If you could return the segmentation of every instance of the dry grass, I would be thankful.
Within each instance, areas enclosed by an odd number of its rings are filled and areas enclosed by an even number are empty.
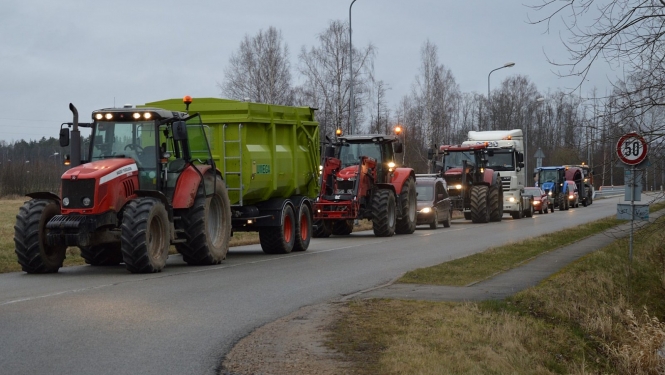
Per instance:
[[[665,314],[665,233],[665,217],[655,223],[635,235],[633,261],[628,261],[628,240],[621,240],[570,265],[540,284],[504,301],[476,303],[446,303],[372,299],[349,303],[349,312],[341,317],[332,329],[328,344],[354,363],[356,374],[634,374],[665,374],[665,324],[661,323]]]

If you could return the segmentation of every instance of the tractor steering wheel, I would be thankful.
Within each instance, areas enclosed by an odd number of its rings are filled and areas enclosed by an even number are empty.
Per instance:
[[[127,144],[124,148],[126,151],[128,148],[134,150],[138,153],[142,153],[143,152],[143,148],[140,146],[136,144]]]

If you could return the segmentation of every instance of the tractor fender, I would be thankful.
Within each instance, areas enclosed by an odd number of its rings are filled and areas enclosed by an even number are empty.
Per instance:
[[[394,184],[384,183],[379,183],[375,185],[377,189],[388,189],[392,191],[397,196],[399,193],[396,192],[396,189]]]
[[[488,168],[486,168],[483,173],[483,181],[490,186],[492,186],[495,184],[499,174],[493,170]]]
[[[60,204],[60,197],[57,195],[51,192],[32,192],[25,195],[33,199],[46,199],[53,200]]]
[[[208,173],[212,166],[206,165],[193,166],[191,163],[183,170],[178,178],[175,189],[172,204],[174,209],[189,208],[193,205],[202,177],[206,177],[205,184],[206,193],[209,194],[213,192],[214,173]]]
[[[406,181],[411,177],[415,178],[415,173],[413,169],[409,168],[396,168],[391,179],[391,183],[394,187],[396,195],[402,194],[400,193]]]

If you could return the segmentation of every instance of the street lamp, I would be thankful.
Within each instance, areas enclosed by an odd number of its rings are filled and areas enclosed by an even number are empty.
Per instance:
[[[490,97],[490,77],[491,73],[497,70],[505,68],[513,67],[516,64],[513,62],[509,62],[507,63],[506,63],[502,66],[497,68],[490,71],[488,75],[488,95],[487,100],[488,98],[488,103],[489,105]]]
[[[525,126],[525,168],[527,172],[527,178],[529,174],[530,173],[528,167],[528,155],[527,151],[528,147],[528,126],[529,125]],[[539,104],[543,104],[545,100],[545,98],[544,97],[540,97],[535,100]]]
[[[398,138],[400,134],[404,131],[403,142],[403,150],[402,154],[403,156],[402,165],[406,164],[405,163],[406,145],[406,127],[403,126],[399,124],[398,124],[394,127],[394,131]]]
[[[350,88],[350,115],[351,125],[350,134],[355,134],[355,129],[354,92],[353,65],[352,44],[352,31],[351,14],[352,7],[356,0],[353,0],[349,7],[349,60]]]

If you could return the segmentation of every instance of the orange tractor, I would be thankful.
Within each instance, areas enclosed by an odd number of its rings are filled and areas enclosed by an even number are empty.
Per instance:
[[[326,147],[322,173],[320,194],[314,204],[314,218],[315,222],[314,237],[328,237],[332,234],[337,235],[347,235],[352,232],[355,219],[368,219],[372,221],[374,234],[381,237],[387,237],[396,234],[412,234],[416,229],[416,199],[415,172],[410,168],[397,168],[395,164],[395,153],[402,153],[402,144],[396,136],[371,134],[340,136],[337,140]]]
[[[181,253],[185,262],[194,265],[218,264],[226,257],[231,231],[231,211],[226,185],[213,161],[204,127],[199,115],[154,108],[113,108],[97,110],[92,113],[93,123],[79,124],[77,109],[70,104],[74,120],[61,126],[60,143],[63,147],[69,146],[71,126],[71,156],[72,168],[62,175],[60,195],[48,192],[38,192],[27,194],[31,199],[20,208],[15,225],[15,251],[22,269],[30,274],[56,272],[62,266],[67,246],[78,246],[85,261],[92,265],[116,265],[123,262],[131,273],[160,272],[165,265],[171,243]],[[79,126],[91,128],[90,143],[84,156],[81,151]]]

